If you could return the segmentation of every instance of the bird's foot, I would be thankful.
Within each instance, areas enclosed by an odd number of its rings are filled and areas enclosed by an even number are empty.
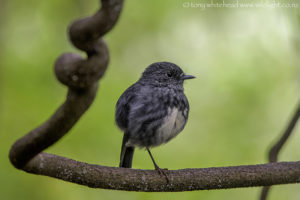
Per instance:
[[[165,173],[168,172],[168,168],[164,168],[162,169],[157,166],[155,166],[155,170],[159,172],[158,173],[161,175],[164,175],[166,179],[167,183],[169,183],[170,182],[167,174]]]

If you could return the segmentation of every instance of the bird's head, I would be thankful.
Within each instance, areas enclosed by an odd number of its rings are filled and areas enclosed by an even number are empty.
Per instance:
[[[178,86],[182,86],[184,81],[184,80],[196,78],[194,76],[185,74],[180,67],[173,63],[167,62],[156,62],[147,67],[143,73],[141,79],[140,77],[140,81],[148,84],[160,86],[173,86],[171,85]]]

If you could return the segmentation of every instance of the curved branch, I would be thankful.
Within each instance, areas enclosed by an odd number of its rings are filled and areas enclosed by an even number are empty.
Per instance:
[[[292,133],[295,127],[300,116],[300,102],[296,110],[296,111],[293,116],[286,129],[283,133],[281,137],[279,139],[272,147],[269,152],[269,162],[277,162],[278,160],[278,155],[280,151]]]
[[[22,169],[29,160],[45,149],[53,144],[66,134],[78,120],[83,113],[85,112],[92,102],[96,94],[97,84],[94,85],[94,86],[86,90],[78,91],[70,89],[66,100],[64,104],[62,104],[50,119],[40,126],[33,130],[29,133],[14,143],[10,151],[9,157],[13,165],[17,168]]]
[[[75,46],[80,49],[87,52],[93,51],[93,47],[96,40],[101,37],[109,31],[110,31],[117,21],[120,14],[122,8],[123,0],[101,0],[102,9],[95,13],[92,17],[88,17],[77,20],[72,23],[69,29],[69,33],[70,39]]]
[[[10,150],[9,157],[11,162],[16,168],[21,169],[34,157],[48,147],[55,143],[69,131],[75,124],[92,103],[96,95],[98,84],[98,80],[103,76],[108,65],[109,57],[107,46],[100,37],[111,29],[115,24],[120,14],[123,3],[123,0],[102,0],[102,7],[94,16],[81,20],[75,21],[70,27],[69,35],[73,44],[83,50],[88,54],[88,58],[85,59],[78,55],[73,53],[67,53],[60,56],[55,63],[55,73],[58,80],[69,88],[67,97],[65,101],[50,118],[50,119],[15,142]]]
[[[280,138],[279,139],[271,148],[268,155],[269,162],[277,162],[278,160],[278,156],[280,151],[288,139],[291,135],[296,125],[298,120],[300,117],[300,102],[294,114],[287,127]],[[269,192],[270,191],[270,187],[268,186],[262,189],[260,197],[260,200],[266,200]]]
[[[156,170],[144,170],[101,166],[89,164],[50,154],[41,153],[29,162],[24,168],[26,172],[48,176],[94,188],[99,188],[132,191],[159,192],[166,192],[185,191],[218,189],[259,186],[264,186],[280,184],[295,183],[300,183],[300,162],[288,162],[243,166],[195,169],[171,170],[168,171],[169,184],[166,183],[166,179],[158,174]]]

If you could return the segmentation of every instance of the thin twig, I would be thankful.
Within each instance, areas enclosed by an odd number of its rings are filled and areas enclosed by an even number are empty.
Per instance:
[[[277,162],[278,160],[278,156],[280,152],[280,151],[288,139],[291,135],[295,127],[300,116],[300,102],[299,104],[296,111],[295,112],[287,127],[280,138],[279,139],[271,148],[268,155],[269,162]],[[269,187],[264,187],[261,192],[260,199],[261,200],[266,200],[269,192],[270,191],[270,187],[268,186]]]

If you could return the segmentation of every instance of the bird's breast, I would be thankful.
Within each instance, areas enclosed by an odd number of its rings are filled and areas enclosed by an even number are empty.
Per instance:
[[[157,140],[156,140],[158,144],[157,145],[167,142],[171,139],[178,135],[183,129],[185,125],[187,120],[185,116],[187,116],[187,110],[184,110],[182,111],[177,108],[173,107],[175,108],[169,108],[168,110],[168,114],[163,120],[163,122],[161,126],[157,129],[156,136]]]

